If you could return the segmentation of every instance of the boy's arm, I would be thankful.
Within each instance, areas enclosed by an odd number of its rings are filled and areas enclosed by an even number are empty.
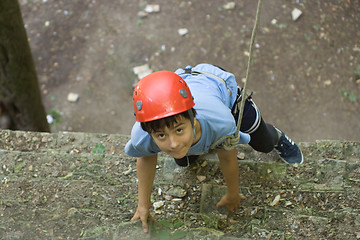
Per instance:
[[[240,200],[244,198],[243,196],[239,194],[239,173],[237,157],[236,148],[230,151],[222,150],[218,150],[218,157],[220,162],[220,166],[227,186],[227,192],[216,205],[217,207],[226,206],[229,214],[238,208],[240,204]]]
[[[151,220],[150,211],[151,204],[150,199],[153,186],[153,183],[156,170],[157,159],[157,155],[150,156],[146,156],[137,158],[137,165],[138,187],[138,204],[136,212],[130,221],[141,220],[144,232],[148,232],[148,226],[147,219]]]

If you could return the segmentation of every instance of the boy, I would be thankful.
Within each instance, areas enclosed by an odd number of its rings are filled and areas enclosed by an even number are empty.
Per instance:
[[[141,220],[144,232],[148,231],[147,220],[151,218],[149,211],[151,204],[150,200],[157,161],[157,153],[162,151],[172,156],[177,164],[184,167],[189,165],[195,161],[199,155],[206,154],[217,140],[225,136],[233,135],[236,131],[236,125],[239,113],[238,108],[241,101],[241,91],[236,82],[234,75],[216,66],[208,64],[199,64],[193,68],[189,66],[184,69],[179,69],[175,72],[161,71],[152,73],[140,80],[134,90],[133,99],[136,120],[131,133],[131,140],[125,145],[125,152],[129,155],[137,158],[138,190],[138,204],[136,212],[131,220]],[[266,153],[275,148],[285,162],[302,164],[303,159],[302,154],[298,146],[289,139],[283,132],[271,125],[264,122],[257,107],[249,95],[245,101],[239,143],[248,143],[255,150]],[[220,162],[220,166],[227,186],[227,192],[217,204],[217,207],[225,206],[229,213],[237,209],[243,197],[239,194],[238,175],[238,165],[236,148],[225,150],[221,141],[217,146],[217,154]]]

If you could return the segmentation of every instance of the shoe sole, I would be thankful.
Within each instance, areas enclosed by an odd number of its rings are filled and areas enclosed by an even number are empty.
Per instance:
[[[299,163],[290,163],[285,160],[279,155],[279,156],[283,162],[285,162],[287,164],[297,164],[301,165],[303,162],[303,154],[300,155],[302,155],[301,162]]]

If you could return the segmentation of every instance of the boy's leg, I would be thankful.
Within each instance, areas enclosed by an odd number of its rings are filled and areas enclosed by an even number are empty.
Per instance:
[[[273,150],[279,139],[279,135],[275,127],[270,124],[265,123],[263,119],[261,117],[261,121],[260,124],[256,130],[254,132],[250,133],[250,137],[251,137],[249,144],[254,150],[261,152],[267,153]]]
[[[259,111],[257,107],[250,97],[245,102],[243,117],[240,130],[245,133],[249,133],[251,138],[249,145],[254,149],[261,152],[267,153],[275,148],[279,154],[282,159],[287,163],[296,163],[301,164],[303,161],[303,157],[301,151],[296,144],[283,133],[283,132],[272,125],[265,122],[261,116]],[[238,116],[235,116],[236,122]]]

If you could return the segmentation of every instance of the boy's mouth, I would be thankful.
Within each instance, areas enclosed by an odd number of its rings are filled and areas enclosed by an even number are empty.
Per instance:
[[[185,153],[184,148],[181,148],[181,149],[174,151],[169,151],[168,154],[173,157],[176,158],[181,158],[185,156],[186,156],[187,152],[187,150]]]
[[[185,156],[187,154],[172,153],[174,152],[168,154],[170,155],[174,158],[181,158]]]

